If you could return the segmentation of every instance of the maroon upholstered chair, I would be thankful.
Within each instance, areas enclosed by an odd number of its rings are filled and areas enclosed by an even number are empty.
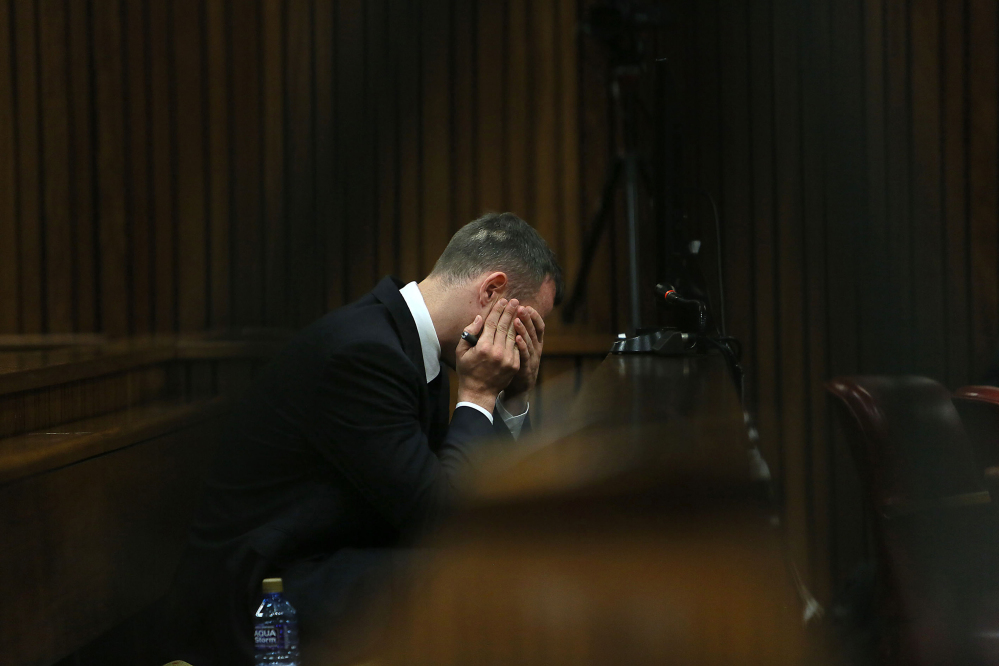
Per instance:
[[[826,383],[854,458],[866,495],[876,538],[882,605],[891,629],[882,649],[885,662],[911,664],[975,663],[983,649],[976,639],[985,590],[989,589],[988,511],[990,497],[983,484],[969,439],[947,389],[931,379],[919,377],[858,376],[838,378]]]
[[[994,498],[999,492],[999,388],[988,386],[968,386],[958,390],[953,397],[953,401],[964,423],[974,450],[977,466],[981,472],[984,483]]]

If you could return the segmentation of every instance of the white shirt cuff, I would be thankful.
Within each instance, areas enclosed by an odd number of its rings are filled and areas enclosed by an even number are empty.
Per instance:
[[[503,400],[505,392],[501,392],[497,397],[496,404],[497,410],[501,418],[515,439],[519,437],[529,409],[529,402],[523,413],[518,415],[513,415],[509,413],[504,404]]]
[[[479,411],[486,416],[489,420],[492,425],[493,421],[493,415],[483,407],[477,404],[470,402],[458,402],[455,408],[464,406],[473,408]]]

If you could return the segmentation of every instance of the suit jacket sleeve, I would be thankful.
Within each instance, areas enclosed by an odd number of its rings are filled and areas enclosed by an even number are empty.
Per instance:
[[[420,421],[421,381],[425,387],[425,379],[397,349],[376,343],[360,343],[329,359],[316,405],[319,426],[315,434],[316,444],[325,458],[355,486],[394,526],[407,532],[424,530],[440,519],[453,499],[457,480],[470,466],[470,452],[479,446],[477,441],[493,434],[493,427],[486,416],[473,408],[463,407],[455,410],[445,439],[436,456],[430,449]]]

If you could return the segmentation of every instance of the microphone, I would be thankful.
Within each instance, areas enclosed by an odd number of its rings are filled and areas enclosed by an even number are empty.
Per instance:
[[[698,320],[698,332],[703,334],[706,330],[707,326],[707,309],[705,304],[698,300],[682,298],[670,284],[659,283],[655,287],[655,292],[657,296],[664,299],[666,305],[695,311],[697,312]]]

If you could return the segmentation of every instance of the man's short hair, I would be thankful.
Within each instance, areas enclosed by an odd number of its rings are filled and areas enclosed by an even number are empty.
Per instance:
[[[558,305],[562,300],[564,289],[562,273],[554,254],[545,241],[530,225],[513,213],[488,213],[457,230],[430,273],[453,285],[462,284],[486,272],[503,271],[508,277],[508,297],[522,299],[536,296],[546,278],[552,278],[556,290],[554,304]]]

